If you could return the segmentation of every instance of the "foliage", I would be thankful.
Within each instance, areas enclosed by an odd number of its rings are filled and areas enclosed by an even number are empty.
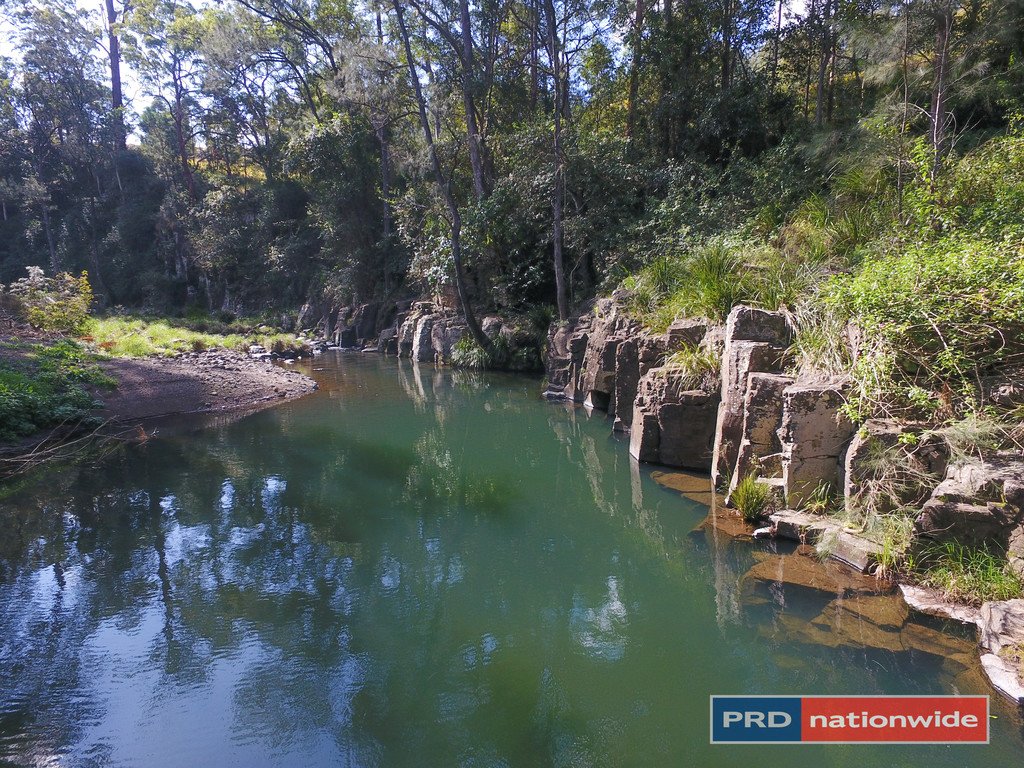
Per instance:
[[[730,495],[730,502],[740,513],[745,522],[754,523],[764,518],[772,509],[772,490],[767,484],[759,482],[756,473],[751,473],[742,478]]]
[[[93,299],[92,290],[85,271],[77,278],[66,272],[62,272],[51,278],[45,276],[42,269],[35,267],[28,267],[28,276],[12,283],[8,288],[9,294],[15,298],[21,306],[29,324],[43,331],[77,333],[85,326]]]
[[[73,426],[89,423],[95,419],[90,413],[100,405],[91,393],[92,389],[113,386],[114,382],[101,371],[90,355],[74,342],[63,340],[50,345],[33,345],[6,351],[0,362],[0,442],[9,442],[43,429],[64,425]]]
[[[278,333],[268,328],[247,333],[233,333],[226,335],[196,331],[170,321],[161,319],[117,316],[91,319],[86,328],[88,342],[100,352],[113,357],[141,357],[153,355],[169,356],[185,352],[203,351],[216,348],[246,351],[250,345],[259,344],[269,351],[277,353],[305,351],[305,342],[292,334]]]
[[[955,541],[948,541],[924,547],[914,558],[920,584],[941,589],[949,601],[979,604],[984,601],[1016,599],[1024,596],[1024,581],[1010,569],[1005,554],[984,548],[969,548]]]
[[[719,388],[720,357],[717,350],[688,345],[669,356],[664,363],[663,370],[671,375],[682,391],[692,390],[715,391]]]

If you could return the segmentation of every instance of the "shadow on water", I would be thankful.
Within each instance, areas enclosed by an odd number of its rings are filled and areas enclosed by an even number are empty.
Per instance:
[[[127,447],[97,463],[69,466],[36,478],[0,503],[0,759],[16,764],[133,765],[742,765],[750,752],[707,745],[707,697],[713,693],[949,693],[981,690],[968,639],[893,612],[894,599],[795,568],[803,554],[756,541],[724,516],[703,525],[711,497],[706,480],[637,465],[599,416],[539,401],[536,380],[452,371],[369,356],[338,354],[316,359],[319,393],[243,419]],[[1023,749],[1019,721],[997,705],[991,746],[966,749],[801,747],[758,751],[763,766],[1011,765]]]

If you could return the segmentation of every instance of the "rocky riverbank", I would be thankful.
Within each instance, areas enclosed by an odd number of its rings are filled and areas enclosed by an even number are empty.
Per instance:
[[[624,311],[618,297],[597,300],[587,312],[551,328],[546,360],[547,398],[571,401],[608,414],[610,429],[629,433],[629,452],[640,461],[708,473],[728,504],[742,479],[751,478],[769,492],[774,510],[757,535],[793,539],[861,573],[886,578],[894,543],[851,526],[849,513],[868,504],[892,503],[918,510],[903,546],[913,540],[948,541],[1007,553],[1010,568],[1024,576],[1024,459],[1018,455],[1000,455],[953,462],[943,444],[913,425],[873,420],[857,428],[844,413],[849,384],[846,380],[813,378],[793,373],[791,345],[795,329],[788,314],[738,306],[721,326],[699,319],[678,319],[662,334],[649,333]],[[1024,705],[1024,600],[992,601],[977,608],[947,604],[936,590],[905,592],[909,608],[978,625],[983,666],[992,684],[1006,696]],[[899,445],[900,483],[880,476],[878,456]],[[829,515],[815,514],[827,496],[838,509]],[[688,360],[712,361],[699,376]],[[877,491],[883,479],[891,481],[884,495]]]

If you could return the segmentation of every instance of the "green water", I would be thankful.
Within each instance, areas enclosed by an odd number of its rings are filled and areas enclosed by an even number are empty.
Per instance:
[[[0,503],[0,763],[48,766],[1006,766],[1024,764],[1020,722],[994,697],[992,745],[952,747],[728,747],[708,745],[708,696],[713,693],[953,693],[977,677],[976,670],[955,674],[934,655],[797,644],[778,629],[779,613],[810,610],[795,593],[765,605],[745,605],[737,584],[760,546],[693,533],[707,509],[657,485],[612,436],[606,420],[538,399],[538,380],[447,371],[366,355],[329,354],[313,363],[321,391],[276,409],[127,447],[91,463],[51,472]]]

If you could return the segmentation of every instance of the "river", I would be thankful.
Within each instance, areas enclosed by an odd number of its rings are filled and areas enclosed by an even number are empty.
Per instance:
[[[910,694],[989,693],[968,653],[956,663],[928,653],[810,642],[788,630],[821,611],[821,596],[793,591],[749,599],[740,578],[774,543],[752,543],[696,531],[708,508],[656,483],[597,414],[540,400],[538,379],[447,370],[369,355],[332,352],[297,367],[315,375],[322,388],[312,396],[242,418],[213,419],[201,429],[163,428],[157,438],[35,477],[0,503],[0,764],[43,766],[782,766],[1009,766],[1024,763],[1024,742],[1018,717],[992,692],[992,743],[987,746],[711,746],[708,719],[710,694]]]

